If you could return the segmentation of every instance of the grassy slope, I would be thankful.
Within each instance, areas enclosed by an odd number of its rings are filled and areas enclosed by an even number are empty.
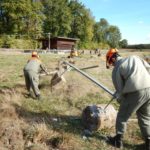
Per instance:
[[[0,82],[1,80],[0,89],[0,117],[2,118],[0,122],[0,147],[17,150],[18,149],[52,149],[58,147],[65,150],[105,150],[112,148],[104,142],[101,135],[109,135],[115,133],[115,128],[98,131],[92,135],[94,136],[88,140],[83,140],[82,135],[83,129],[80,118],[83,108],[90,104],[97,104],[106,103],[110,100],[110,96],[78,73],[74,71],[68,72],[65,75],[67,82],[66,84],[61,83],[54,88],[53,92],[51,92],[49,84],[51,77],[48,76],[42,77],[40,81],[42,97],[42,101],[39,102],[30,98],[26,98],[26,91],[24,83],[23,71],[22,70],[27,60],[31,56],[24,54],[0,53]],[[100,65],[99,68],[88,70],[87,72],[106,86],[113,90],[113,86],[111,80],[111,70],[105,69],[104,53],[101,57],[86,55],[76,59],[76,66],[83,67],[94,65]],[[124,142],[125,140],[125,149],[138,149],[134,145],[142,142],[140,132],[137,123],[130,123],[129,121],[128,130],[125,135]],[[58,62],[62,57],[62,55],[50,55],[41,54],[41,58],[50,71],[54,70]],[[118,104],[113,101],[114,106],[118,109]],[[125,56],[132,54],[130,53],[121,53]],[[135,54],[143,56],[145,54],[136,52],[138,53]],[[7,135],[6,128],[9,129]],[[11,140],[13,142],[7,142]]]

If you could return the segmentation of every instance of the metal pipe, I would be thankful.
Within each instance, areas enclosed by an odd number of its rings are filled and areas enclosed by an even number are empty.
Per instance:
[[[65,61],[63,62],[73,68],[81,74],[93,82],[98,86],[101,87],[101,88],[112,96],[114,97],[114,92],[110,90],[103,85],[99,83],[99,82],[89,75],[83,71],[79,69],[73,65],[68,62]]]
[[[114,96],[107,104],[104,108],[103,111],[105,112],[107,108],[114,99]]]
[[[83,70],[95,68],[100,67],[97,65],[93,66],[91,66],[83,68],[80,68],[78,69]]]

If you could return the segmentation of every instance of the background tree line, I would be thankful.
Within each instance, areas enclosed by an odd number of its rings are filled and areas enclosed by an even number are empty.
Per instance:
[[[142,51],[142,49],[150,49],[150,44],[134,44],[136,45],[132,44],[134,45],[129,45],[125,48],[130,49],[137,49]]]
[[[82,3],[77,0],[1,0],[0,7],[0,47],[26,48],[33,48],[37,47],[36,39],[43,37],[47,37],[49,35],[46,33],[51,33],[51,37],[60,36],[65,37],[76,38],[80,39],[78,44],[79,48],[97,48],[122,47],[126,47],[128,44],[126,39],[121,40],[121,33],[118,27],[114,25],[110,25],[106,19],[102,17],[97,23],[95,20],[90,10],[85,7]]]

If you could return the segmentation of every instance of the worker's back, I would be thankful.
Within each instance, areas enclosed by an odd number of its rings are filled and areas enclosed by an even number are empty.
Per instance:
[[[78,54],[77,50],[71,50],[70,55],[70,57],[77,57],[78,55]]]
[[[149,72],[150,66],[143,60],[136,56],[130,56],[126,58],[123,58],[118,61],[117,62],[112,74],[114,85],[116,85],[116,89],[118,89],[118,91],[122,91],[122,93],[126,93],[133,92],[144,89],[150,87],[150,76]],[[123,81],[122,83],[122,79],[123,77]]]
[[[24,70],[28,71],[32,71],[36,73],[39,73],[40,72],[40,68],[41,62],[39,59],[35,58],[31,58],[26,65],[25,64]]]

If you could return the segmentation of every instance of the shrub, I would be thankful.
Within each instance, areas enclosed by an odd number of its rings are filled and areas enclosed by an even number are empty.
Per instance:
[[[95,48],[104,49],[108,49],[109,47],[109,45],[104,43],[88,42],[80,42],[79,44],[79,48],[82,49],[97,49]]]
[[[21,49],[35,49],[36,47],[36,41],[31,39],[18,39],[13,36],[12,38],[12,36],[4,35],[4,36],[0,38],[0,47],[5,48]]]

